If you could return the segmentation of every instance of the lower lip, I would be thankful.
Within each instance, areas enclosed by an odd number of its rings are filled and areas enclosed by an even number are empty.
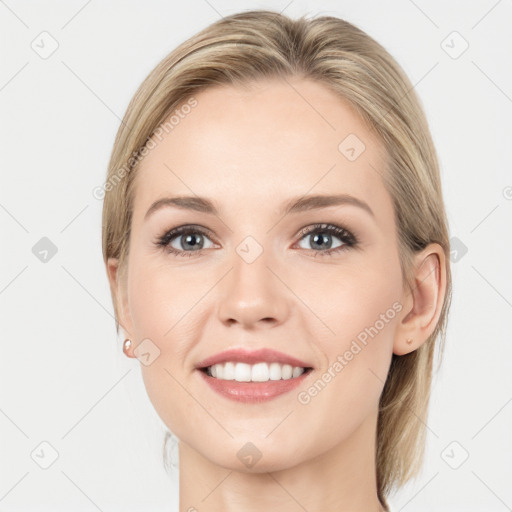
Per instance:
[[[224,380],[215,378],[208,375],[204,371],[198,370],[205,382],[216,392],[234,401],[250,403],[258,402],[266,402],[291,391],[299,386],[308,377],[312,370],[305,372],[299,377],[283,380],[270,380],[266,382],[240,382],[233,380]]]

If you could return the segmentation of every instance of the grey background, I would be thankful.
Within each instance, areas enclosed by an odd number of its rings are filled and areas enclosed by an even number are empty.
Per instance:
[[[360,1],[257,1],[193,0],[187,2],[143,1],[34,1],[0,0],[0,136],[2,143],[0,202],[1,265],[0,274],[1,351],[0,362],[0,511],[68,510],[82,511],[178,510],[178,478],[168,479],[161,464],[163,426],[145,395],[138,362],[121,356],[121,339],[116,338],[111,301],[101,253],[101,201],[93,197],[93,188],[102,185],[114,137],[130,98],[150,70],[179,43],[221,16],[252,8],[271,8],[295,17],[306,13],[337,15],[359,26],[385,46],[404,68],[422,99],[439,155],[451,234],[457,253],[453,253],[454,295],[444,363],[435,379],[428,423],[427,458],[421,476],[391,499],[392,511],[512,511],[512,385],[512,344],[510,324],[512,317],[511,222],[512,218],[511,125],[512,106],[511,35],[512,8],[511,1]],[[46,469],[40,467],[51,463],[53,450],[59,457]]]

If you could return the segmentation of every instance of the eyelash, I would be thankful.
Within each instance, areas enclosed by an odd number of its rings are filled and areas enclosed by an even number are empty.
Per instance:
[[[349,231],[342,227],[331,224],[315,224],[302,229],[299,233],[299,242],[303,238],[308,235],[319,233],[326,233],[336,235],[343,243],[343,245],[323,251],[316,251],[312,249],[308,250],[323,256],[331,256],[335,253],[341,252],[356,246],[359,242],[357,238]],[[203,253],[206,249],[202,249],[195,251],[185,251],[175,249],[169,245],[176,237],[191,234],[200,234],[210,238],[208,231],[196,226],[188,225],[178,227],[166,232],[158,238],[155,244],[174,256],[191,257]]]

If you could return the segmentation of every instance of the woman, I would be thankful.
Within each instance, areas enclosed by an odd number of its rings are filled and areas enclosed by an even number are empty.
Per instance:
[[[422,462],[434,350],[437,339],[444,340],[451,293],[448,229],[435,150],[420,102],[401,68],[382,46],[351,23],[332,17],[293,20],[272,11],[250,11],[223,18],[189,39],[162,60],[141,85],[130,104],[116,138],[109,165],[103,214],[103,251],[117,319],[125,335],[124,353],[139,360],[148,397],[171,434],[179,440],[180,510],[290,510],[387,511],[389,493],[418,474]]]

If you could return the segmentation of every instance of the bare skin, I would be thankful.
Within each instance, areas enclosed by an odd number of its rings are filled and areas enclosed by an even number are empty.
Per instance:
[[[120,313],[120,321],[133,340],[132,352],[143,339],[150,339],[161,353],[149,366],[140,364],[149,398],[165,424],[179,438],[180,512],[192,510],[215,512],[278,510],[282,512],[311,511],[370,512],[383,510],[376,493],[375,445],[378,405],[393,353],[400,355],[413,351],[426,341],[437,323],[445,294],[444,252],[438,244],[431,244],[416,256],[416,286],[412,295],[402,282],[392,201],[383,184],[384,160],[382,147],[350,106],[319,83],[297,78],[289,81],[299,94],[285,82],[274,80],[255,83],[250,90],[225,86],[208,89],[196,95],[198,104],[145,158],[137,176],[126,281],[118,277],[116,259],[108,260],[108,272]],[[231,347],[273,348],[311,363],[314,369],[299,388],[262,404],[243,404],[218,395],[206,385],[194,366],[203,359]],[[283,215],[282,206],[293,198],[314,195],[349,194],[367,203],[374,215],[352,203]],[[170,207],[158,208],[145,219],[146,211],[160,198],[180,195],[208,197],[218,207],[218,215]],[[190,258],[172,254],[154,242],[172,228],[192,224],[204,228],[206,235],[195,232],[197,249],[191,248],[179,234],[169,244]],[[299,230],[320,222],[345,228],[359,240],[351,248],[337,235],[321,230],[330,247],[314,245],[314,233],[300,236]],[[352,162],[337,147],[351,133],[365,143],[365,150]],[[236,249],[250,235],[263,252],[249,265]],[[347,353],[364,328],[384,324],[350,360]],[[250,441],[262,455],[256,464],[248,468],[236,454]],[[328,372],[332,378],[317,394],[307,391]],[[342,371],[332,369],[338,356],[344,358]],[[326,250],[341,246],[345,248],[325,256]]]

